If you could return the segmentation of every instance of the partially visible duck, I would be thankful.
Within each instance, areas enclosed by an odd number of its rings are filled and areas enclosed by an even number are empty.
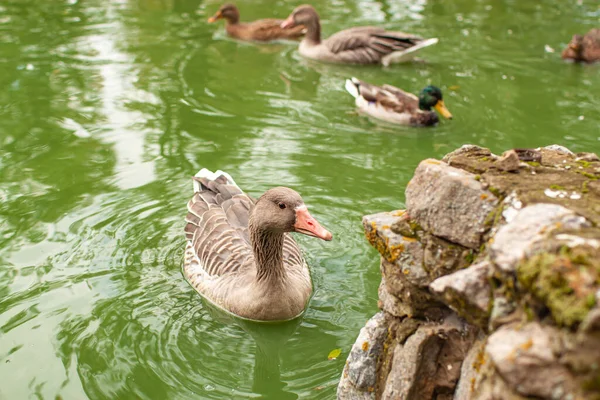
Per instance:
[[[324,40],[321,39],[321,28],[318,14],[311,5],[303,5],[296,8],[280,26],[290,29],[302,24],[306,29],[306,35],[299,47],[299,53],[305,57],[331,63],[364,64],[380,64],[387,65],[411,60],[417,51],[423,48],[437,43],[439,39],[435,38],[425,40],[417,36],[401,32],[388,31],[378,27],[357,27],[344,30],[337,33]]]
[[[265,192],[258,200],[254,200],[240,189],[229,175],[221,171],[213,173],[203,168],[194,178],[194,195],[188,204],[185,231],[187,241],[183,271],[187,280],[198,292],[215,305],[240,317],[253,320],[287,320],[295,318],[303,312],[312,293],[312,283],[308,268],[297,244],[289,233],[296,232],[331,241],[332,235],[311,216],[299,194],[290,188],[276,187]]]
[[[562,53],[562,58],[572,60],[576,62],[586,62],[590,63],[600,61],[600,29],[596,28],[591,30],[584,35],[574,35],[567,48]]]
[[[228,3],[221,6],[219,10],[208,20],[209,24],[221,19],[226,19],[226,30],[229,36],[242,40],[249,41],[271,41],[281,39],[299,39],[304,33],[304,27],[300,26],[295,27],[289,30],[279,27],[284,20],[274,19],[263,19],[251,22],[245,23],[240,22],[240,16],[238,8],[233,4]]]
[[[432,108],[436,110],[447,119],[451,119],[452,115],[445,106],[441,90],[435,86],[428,86],[423,89],[418,97],[391,85],[376,86],[359,80],[354,77],[346,81],[345,88],[355,99],[356,106],[364,113],[378,119],[397,124],[416,126],[431,126],[439,123],[439,118]]]

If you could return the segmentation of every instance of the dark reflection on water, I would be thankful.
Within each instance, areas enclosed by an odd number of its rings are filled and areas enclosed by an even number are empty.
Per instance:
[[[559,60],[559,52],[574,32],[584,33],[597,23],[600,11],[594,2],[518,2],[498,0],[439,2],[434,1],[334,2],[317,1],[325,36],[352,24],[374,24],[441,38],[436,48],[423,53],[424,62],[389,68],[324,65],[299,58],[294,44],[253,45],[226,39],[222,26],[204,22],[221,3],[189,0],[54,0],[43,2],[11,0],[0,3],[0,328],[0,398],[207,398],[332,399],[345,358],[359,329],[375,310],[379,278],[376,253],[365,244],[359,220],[363,214],[402,207],[404,187],[420,159],[440,156],[465,143],[478,143],[499,152],[507,148],[563,143],[576,151],[599,151],[598,125],[600,102],[594,89],[600,85],[598,66],[567,65]],[[315,294],[303,319],[284,326],[251,325],[225,320],[211,312],[181,277],[184,207],[191,193],[190,176],[202,167],[227,170],[254,197],[273,185],[289,185],[299,190],[315,216],[335,234],[331,243],[298,236],[314,275]],[[389,82],[416,93],[430,82],[441,87],[455,119],[430,130],[388,126],[357,115],[342,83],[349,75],[377,83]],[[285,17],[297,3],[288,1],[239,3],[244,20],[268,16]],[[334,348],[342,348],[340,359],[327,361],[327,354]]]

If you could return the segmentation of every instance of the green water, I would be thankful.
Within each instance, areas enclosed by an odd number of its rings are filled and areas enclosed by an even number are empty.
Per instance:
[[[83,399],[224,399],[228,398],[333,399],[344,361],[361,325],[377,310],[378,256],[363,239],[360,218],[365,214],[404,207],[404,188],[419,160],[442,155],[467,142],[496,150],[561,143],[576,151],[600,151],[600,67],[564,64],[558,55],[573,33],[584,33],[600,21],[597,2],[467,0],[445,1],[319,1],[313,3],[322,15],[324,35],[356,24],[374,24],[440,38],[440,44],[421,53],[426,62],[388,68],[321,65],[300,59],[293,44],[251,45],[226,39],[222,25],[209,25],[204,22],[221,4],[194,0],[3,0],[0,7],[0,399],[44,398]],[[311,266],[316,292],[302,321],[275,328],[236,324],[211,311],[182,278],[183,221],[191,191],[190,177],[202,167],[227,170],[254,197],[273,185],[287,185],[300,191],[314,216],[335,235],[332,243],[298,236]],[[411,129],[375,123],[353,112],[353,101],[343,88],[344,79],[351,75],[375,83],[391,83],[416,93],[430,82],[441,87],[454,118],[432,129]],[[239,2],[243,19],[287,15],[298,3],[286,1]],[[329,362],[327,354],[340,347],[343,355]]]

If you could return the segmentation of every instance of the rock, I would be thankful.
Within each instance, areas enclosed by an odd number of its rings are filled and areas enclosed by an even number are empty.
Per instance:
[[[576,161],[596,162],[600,162],[600,159],[597,154],[588,152],[581,152],[576,154]]]
[[[383,257],[381,261],[382,281],[385,286],[385,291],[380,287],[380,295],[383,295],[381,306],[389,310],[389,307],[396,307],[396,311],[390,313],[398,317],[405,316],[424,316],[426,311],[433,313],[429,316],[434,319],[439,309],[445,307],[433,297],[426,287],[422,288],[414,284],[408,279],[408,275],[403,272],[397,265],[387,262]]]
[[[537,312],[540,316],[547,315],[549,311],[556,324],[574,329],[585,320],[597,301],[598,293],[600,289],[600,248],[586,244],[591,240],[580,238],[576,240],[570,239],[566,242],[555,239],[564,235],[559,235],[540,243],[535,255],[523,259],[517,268],[517,278],[524,291],[530,294],[525,301],[532,311]],[[581,243],[581,245],[569,246],[564,243]],[[588,231],[593,232],[593,228]]]
[[[490,248],[494,263],[504,272],[508,273],[516,271],[517,264],[521,260],[537,241],[544,240],[548,235],[550,231],[559,227],[563,228],[567,227],[576,228],[587,226],[585,218],[578,216],[572,211],[559,205],[539,203],[523,208],[513,217],[512,221],[499,229]]]
[[[502,155],[494,164],[496,168],[500,170],[510,172],[519,170],[520,163],[519,156],[515,150],[509,150]]]
[[[572,391],[573,382],[569,371],[559,363],[556,355],[552,349],[556,347],[557,333],[551,329],[534,322],[519,328],[508,326],[503,326],[489,337],[485,350],[498,372],[510,387],[522,395],[548,399],[565,398],[566,394]],[[562,393],[563,395],[556,397],[555,393]]]
[[[353,346],[346,362],[338,388],[338,399],[375,399],[374,389],[377,381],[377,361],[381,354],[383,349],[383,344],[387,335],[387,326],[384,315],[381,311],[373,316],[361,330],[356,341]]]
[[[454,395],[454,400],[475,400],[474,394],[475,384],[481,367],[486,339],[485,335],[480,333],[471,348],[468,352],[462,364],[461,369],[460,376]]]
[[[481,183],[475,179],[475,175],[453,167],[436,160],[428,159],[420,163],[416,170],[415,175],[408,185],[406,191],[406,197],[407,211],[411,217],[426,230],[436,235],[469,248],[479,248],[482,234],[486,231],[485,221],[490,212],[498,205],[498,199],[482,187]]]
[[[378,305],[379,309],[391,315],[398,317],[412,316],[416,313],[409,304],[404,304],[400,299],[393,295],[389,292],[386,284],[385,277],[383,277],[379,287],[378,292],[378,298],[379,296]]]
[[[588,313],[586,317],[581,324],[579,328],[579,332],[589,333],[600,332],[600,308],[594,308]],[[598,303],[598,300],[595,301]]]
[[[552,151],[564,154],[572,155],[573,153],[572,151],[565,147],[560,145],[554,144],[553,145],[545,146],[543,149]]]
[[[401,399],[432,399],[434,394],[451,394],[459,378],[462,361],[467,353],[474,340],[476,332],[454,316],[451,316],[440,325],[421,325],[414,334],[407,339],[404,345],[398,345],[394,350],[392,366],[386,381],[385,390],[382,395],[382,400]]]
[[[406,221],[406,215],[403,209],[389,213],[387,212],[364,216],[363,221],[366,236],[372,246],[376,248],[387,262],[394,264],[396,268],[389,271],[392,275],[402,274],[411,284],[425,287],[429,284],[430,280],[422,265],[423,254],[422,245],[417,239],[404,236],[393,231],[392,227],[400,221]],[[392,289],[390,293],[397,295],[396,291]]]
[[[535,162],[540,163],[542,159],[542,155],[540,151],[536,149],[514,149],[514,150],[517,154],[520,161],[529,162]]]
[[[443,299],[443,301],[462,317],[468,321],[482,327],[487,327],[487,323],[489,312],[491,289],[489,282],[489,276],[494,268],[489,261],[484,261],[479,263],[445,276],[439,278],[432,282],[429,287],[431,291]]]
[[[509,300],[505,297],[498,295],[494,297],[494,299],[489,319],[489,330],[492,331],[496,329],[500,326],[507,323],[512,322],[516,319],[521,319],[519,314],[513,317],[513,314],[517,306],[516,302],[513,300]]]
[[[423,245],[423,258],[422,265],[429,277],[428,284],[433,280],[468,266],[472,261],[474,256],[473,251],[462,246],[437,237],[431,234],[427,233],[422,235],[421,241]]]
[[[460,148],[450,153],[443,157],[442,161],[453,167],[459,168],[472,173],[478,174],[483,172],[490,168],[498,157],[492,153],[489,149],[473,145],[465,145]]]

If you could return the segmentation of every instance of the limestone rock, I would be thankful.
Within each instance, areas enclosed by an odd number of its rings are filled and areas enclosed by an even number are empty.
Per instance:
[[[427,273],[430,279],[428,283],[433,280],[467,266],[472,262],[473,254],[473,250],[437,237],[428,233],[424,233],[421,238],[423,246],[423,257],[422,266]]]
[[[382,396],[382,400],[403,399],[429,399],[433,398],[434,393],[451,395],[460,375],[461,364],[476,336],[476,332],[453,315],[439,325],[421,325],[414,334],[407,339],[404,345],[399,345],[394,349],[393,362]]]
[[[430,284],[431,291],[442,298],[444,302],[448,305],[462,317],[473,323],[482,327],[486,327],[489,310],[491,290],[488,278],[492,271],[492,264],[488,261],[484,261],[480,263],[439,278]]]
[[[475,386],[481,366],[485,343],[485,336],[481,333],[468,352],[462,364],[460,376],[454,395],[454,400],[475,400],[474,393]]]
[[[586,220],[582,217],[578,216],[572,211],[559,205],[540,203],[525,207],[518,212],[510,222],[499,229],[490,248],[495,264],[503,271],[508,273],[515,271],[518,263],[532,247],[536,242],[544,239],[552,229],[568,227],[575,228],[587,226]]]
[[[377,381],[377,361],[381,354],[383,349],[383,344],[387,334],[387,328],[384,313],[380,312],[373,316],[361,330],[355,343],[354,344],[346,362],[338,388],[338,399],[375,399],[374,387]]]
[[[494,164],[496,168],[500,170],[510,172],[519,170],[520,163],[519,156],[515,150],[509,150],[502,155]]]
[[[482,234],[487,230],[485,224],[486,218],[498,203],[498,199],[482,187],[481,183],[475,179],[475,175],[453,167],[437,160],[429,159],[421,162],[416,170],[415,175],[408,185],[406,191],[406,197],[407,211],[411,217],[426,230],[436,235],[469,248],[479,248]]]
[[[521,327],[503,326],[489,337],[485,350],[499,373],[509,386],[522,395],[548,399],[563,398],[574,389],[572,378],[568,370],[560,364],[557,356],[553,350],[556,346],[557,334],[548,327],[544,327],[534,322]],[[557,397],[556,393],[563,394]]]
[[[386,261],[396,266],[396,272],[390,269],[390,272],[399,273],[403,274],[412,284],[425,287],[430,281],[427,273],[423,270],[422,263],[423,256],[422,245],[417,239],[393,232],[392,227],[398,222],[406,220],[406,213],[402,210],[398,210],[393,212],[386,212],[364,216],[363,221],[366,236],[371,245],[377,249]],[[391,294],[397,294],[392,289]]]
[[[382,281],[385,286],[385,291],[380,287],[379,294],[385,296],[380,298],[382,307],[389,309],[388,307],[396,307],[396,311],[390,314],[400,317],[405,315],[410,317],[417,316],[425,316],[427,311],[430,318],[436,319],[436,315],[439,315],[439,309],[445,307],[435,299],[427,289],[415,285],[408,279],[408,275],[403,272],[397,265],[388,262],[382,258],[381,263],[381,268],[383,277]]]

